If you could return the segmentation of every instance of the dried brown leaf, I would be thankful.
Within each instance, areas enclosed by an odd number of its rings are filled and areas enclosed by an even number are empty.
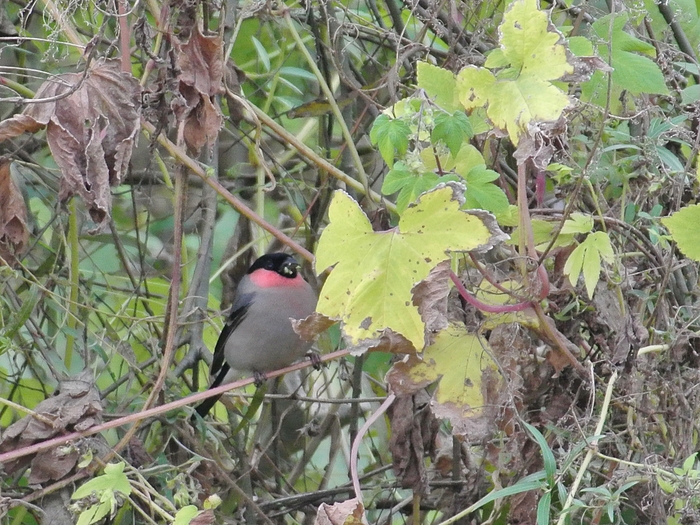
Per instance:
[[[424,389],[413,395],[406,395],[398,396],[388,411],[391,427],[391,435],[389,445],[393,460],[393,469],[403,488],[410,488],[417,494],[426,495],[429,491],[428,480],[424,457],[429,454],[432,458],[435,451],[435,441],[439,427],[439,422],[429,408],[430,397]]]
[[[223,118],[216,102],[215,96],[223,92],[224,59],[223,54],[223,42],[220,36],[204,36],[196,29],[185,44],[173,37],[173,45],[176,55],[176,61],[179,72],[179,97],[174,98],[171,106],[178,120],[183,123],[183,138],[189,149],[197,152],[205,145],[213,144],[223,123]]]
[[[361,502],[355,498],[330,505],[323,503],[320,506],[315,520],[313,525],[365,525],[368,523],[364,514],[364,508]]]
[[[569,83],[578,83],[583,82],[589,79],[591,75],[597,71],[610,72],[613,70],[606,62],[599,57],[595,56],[584,56],[580,57],[576,56],[569,56],[568,60],[574,67],[574,73],[563,76],[560,80]]]
[[[440,263],[430,271],[427,277],[415,285],[412,290],[413,304],[417,307],[422,320],[425,325],[425,346],[431,345],[434,340],[435,334],[444,329],[448,326],[447,313],[447,298],[449,294],[449,285],[450,261],[446,260]]]
[[[556,121],[531,123],[528,127],[528,132],[522,135],[514,155],[519,164],[522,164],[530,160],[538,170],[545,170],[549,164],[554,153],[559,150],[565,149],[565,145],[567,130],[567,119],[563,116]]]
[[[26,224],[26,217],[27,211],[23,197],[11,177],[10,162],[2,162],[0,166],[0,256],[8,265],[14,265],[27,243],[29,234]]]
[[[102,407],[99,394],[93,383],[91,371],[86,371],[76,378],[61,382],[54,396],[39,403],[33,411],[42,417],[27,416],[11,425],[4,433],[0,442],[0,453],[25,447],[51,438],[66,432],[81,431],[93,426],[101,421]],[[27,456],[4,464],[5,472],[11,473],[25,466],[31,461],[32,479],[43,481],[60,479],[69,473],[75,465],[79,457],[78,453],[64,452],[63,446],[32,456]]]
[[[302,340],[309,342],[314,341],[316,337],[326,330],[331,326],[337,322],[317,312],[314,312],[304,319],[300,320],[292,319],[292,325],[295,332],[299,335]]]
[[[207,509],[203,511],[193,518],[189,523],[189,525],[211,525],[216,522],[215,516],[212,510]]]
[[[81,196],[87,205],[91,216],[99,230],[106,222],[111,212],[111,197],[109,187],[119,185],[122,181],[127,169],[140,124],[140,87],[138,81],[131,75],[121,72],[119,60],[100,60],[85,73],[72,73],[59,75],[42,84],[35,96],[36,100],[49,99],[45,102],[39,102],[28,105],[24,112],[0,124],[0,141],[23,132],[35,132],[43,126],[47,126],[47,140],[52,154],[63,175],[60,186],[59,197],[63,201],[76,194]]]
[[[224,65],[223,54],[223,39],[219,36],[205,36],[196,30],[186,43],[178,43],[177,48],[179,52],[177,56],[177,65],[180,71],[178,79],[181,83],[194,88],[197,92],[203,95],[214,96],[222,93]]]
[[[604,348],[610,353],[605,357],[616,365],[626,361],[631,351],[644,345],[648,339],[648,333],[638,316],[630,312],[629,308],[622,309],[617,295],[613,289],[601,281],[596,288],[596,292],[592,300],[593,310],[590,315],[589,325],[592,325],[600,331],[596,332],[606,334]]]
[[[226,95],[226,99],[229,112],[229,118],[237,125],[244,117],[244,106],[230,94],[242,95],[240,84],[246,79],[245,73],[230,61],[227,61],[225,73]]]
[[[0,122],[0,142],[19,135],[26,132],[33,133],[43,128],[49,120],[42,122],[35,117],[23,114],[19,114]]]
[[[379,338],[364,339],[360,341],[355,345],[350,348],[350,352],[354,355],[359,355],[369,351],[373,351],[400,354],[405,354],[414,355],[416,351],[412,343],[402,335],[389,329],[385,329],[381,334]],[[345,340],[350,341],[351,337],[346,337]]]

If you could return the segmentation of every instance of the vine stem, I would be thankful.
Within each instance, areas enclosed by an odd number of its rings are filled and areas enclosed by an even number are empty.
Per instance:
[[[396,398],[395,394],[391,393],[374,413],[368,418],[360,429],[351,447],[351,475],[353,487],[355,494],[355,498],[362,504],[362,495],[359,478],[358,467],[358,462],[359,448],[362,440],[369,429],[388,409],[392,405]]]

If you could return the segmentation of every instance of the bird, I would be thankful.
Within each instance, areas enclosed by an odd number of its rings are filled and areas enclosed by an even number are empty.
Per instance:
[[[314,312],[317,302],[317,296],[312,288],[299,273],[300,265],[290,254],[275,252],[260,256],[250,267],[239,283],[232,307],[216,344],[209,374],[214,378],[210,388],[214,388],[224,383],[231,370],[253,372],[258,383],[264,379],[264,373],[285,367],[303,357],[312,344],[304,341],[293,331],[291,319],[304,319]],[[203,418],[221,396],[208,397],[194,410]]]

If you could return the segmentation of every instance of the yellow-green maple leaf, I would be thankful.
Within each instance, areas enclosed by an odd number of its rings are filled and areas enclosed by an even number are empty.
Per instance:
[[[405,361],[395,364],[387,375],[387,379],[391,386],[393,392],[400,394],[412,393],[438,380],[433,396],[432,410],[437,417],[448,418],[452,423],[454,433],[477,439],[484,436],[497,408],[497,397],[505,388],[505,383],[492,356],[492,352],[486,341],[467,331],[464,326],[451,325],[436,336],[434,343],[425,349],[421,359],[411,356]]]
[[[520,137],[531,122],[557,120],[570,102],[569,96],[550,82],[574,71],[573,67],[567,60],[566,49],[562,43],[562,35],[552,27],[546,13],[538,9],[536,0],[515,0],[507,10],[499,30],[501,47],[489,56],[484,68],[468,66],[457,75],[457,86],[461,103],[469,110],[486,106],[488,116],[497,127],[507,131],[513,143],[517,145]],[[505,68],[495,73],[490,69]]]
[[[319,313],[342,321],[345,334],[355,344],[368,339],[378,339],[387,328],[400,334],[413,344],[417,350],[424,347],[424,326],[417,308],[413,304],[411,291],[414,285],[427,277],[431,269],[449,257],[447,252],[462,252],[486,248],[506,238],[490,214],[480,211],[461,211],[460,207],[463,201],[458,185],[448,184],[424,193],[415,204],[404,211],[397,227],[386,231],[374,232],[368,219],[355,201],[343,191],[336,191],[329,209],[330,222],[322,234],[316,254],[315,267],[318,273],[334,266],[321,291],[317,308]]]

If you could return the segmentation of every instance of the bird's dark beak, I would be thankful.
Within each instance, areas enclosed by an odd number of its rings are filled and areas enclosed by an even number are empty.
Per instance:
[[[289,263],[285,263],[283,270],[285,275],[294,276],[300,270],[301,266],[299,263],[295,262],[291,262]]]

